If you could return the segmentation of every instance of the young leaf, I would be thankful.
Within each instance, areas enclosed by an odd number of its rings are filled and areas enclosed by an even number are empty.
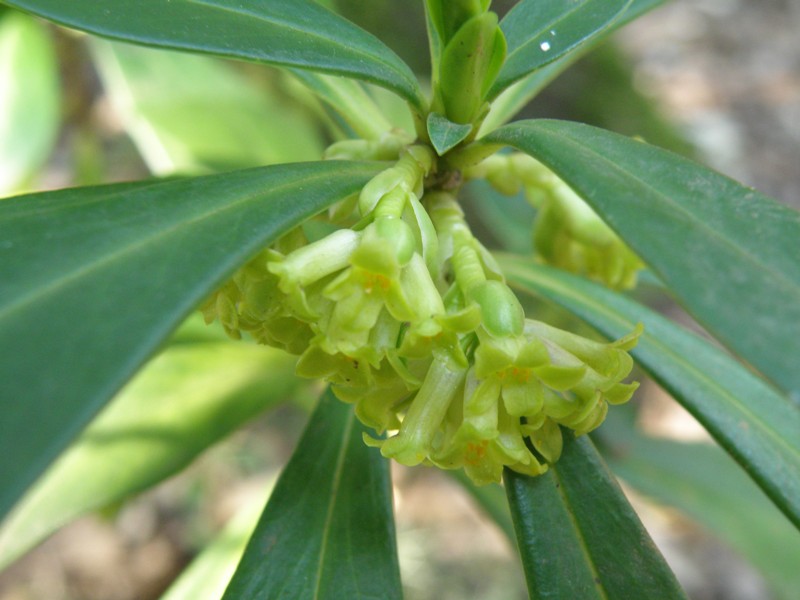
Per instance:
[[[530,154],[550,168],[588,202],[652,269],[694,317],[725,344],[795,398],[800,400],[800,371],[797,367],[800,345],[800,213],[685,158],[629,138],[581,124],[546,120],[526,121],[502,127],[484,140],[510,145]]]
[[[311,0],[170,0],[69,0],[7,0],[9,4],[67,26],[105,37],[146,45],[198,52],[277,65],[314,70],[366,80],[393,90],[420,110],[426,105],[418,84],[409,67],[377,38]]]
[[[402,598],[397,558],[388,463],[377,450],[366,446],[361,439],[366,430],[355,418],[352,408],[338,401],[329,390],[320,401],[293,456],[279,479],[234,576],[224,596],[224,600],[237,600],[241,598],[279,599],[286,598],[347,599]]]
[[[157,50],[94,39],[90,47],[105,88],[115,109],[151,171],[158,174],[199,173],[305,160],[321,155],[323,147],[317,128],[309,117],[278,98],[274,88],[257,85],[222,61],[204,56]]]
[[[267,408],[287,398],[301,383],[292,375],[295,358],[275,349],[226,341],[219,343],[201,343],[173,347],[154,359],[106,408],[30,490],[0,529],[0,568],[64,525],[82,514],[120,502],[178,472],[204,450]]]
[[[59,124],[60,111],[59,86],[56,57],[52,42],[42,25],[28,16],[12,12],[0,18],[0,117],[0,197],[19,189],[45,160],[56,140]]]
[[[612,476],[587,437],[576,438],[569,432],[564,437],[564,448],[560,459],[545,475],[531,478],[505,469],[504,479],[531,599],[557,598],[608,599],[641,598],[677,599],[685,597],[679,585]]]
[[[472,130],[472,125],[455,123],[437,113],[433,112],[428,115],[427,124],[427,130],[432,144],[436,150],[437,154],[441,156],[464,140],[469,135]]]
[[[0,408],[4,417],[0,422],[0,515],[5,514],[19,495],[202,299],[258,250],[325,207],[357,191],[379,170],[373,164],[332,162],[283,165],[184,180],[113,185],[36,194],[0,202],[0,317]]]
[[[739,463],[780,509],[800,528],[800,408],[783,397],[722,351],[697,336],[686,331],[655,312],[623,296],[591,282],[555,269],[534,265],[519,259],[507,258],[501,263],[513,286],[525,291],[539,293],[568,309],[611,338],[623,335],[639,322],[644,325],[644,333],[631,353],[640,365],[706,427],[709,432]]]
[[[610,466],[617,475],[640,493],[679,510],[707,528],[745,558],[763,574],[776,599],[794,600],[800,585],[800,573],[796,567],[800,562],[800,534],[718,446],[705,443],[684,443],[641,435],[631,427],[620,427],[610,418],[597,433],[602,443],[600,447]]]
[[[625,9],[631,0],[582,0],[566,3],[560,0],[521,0],[499,23],[509,45],[505,63],[488,95],[489,99],[494,98],[506,88],[526,75],[543,67],[604,32]]]

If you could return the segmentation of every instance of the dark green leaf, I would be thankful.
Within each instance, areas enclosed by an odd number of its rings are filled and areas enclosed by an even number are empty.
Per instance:
[[[531,599],[564,598],[627,600],[633,598],[657,598],[661,600],[685,597],[677,582],[614,479],[587,437],[576,438],[566,431],[562,457],[545,475],[531,478],[506,469],[504,478]]]
[[[520,259],[509,258],[501,262],[513,285],[524,290],[538,292],[570,310],[610,338],[618,337],[630,331],[637,322],[644,324],[644,333],[632,354],[640,365],[700,421],[717,441],[739,462],[762,489],[795,524],[800,526],[800,409],[779,394],[721,350],[642,305],[598,285],[555,269],[534,265]]]
[[[57,60],[52,41],[41,23],[25,15],[13,12],[0,18],[0,112],[0,196],[20,191],[26,180],[44,163],[56,140],[60,117],[60,99]]]
[[[800,213],[695,163],[668,152],[607,131],[575,123],[542,120],[516,123],[495,131],[485,140],[511,145],[534,156],[574,188],[647,263],[690,313],[730,348],[743,358],[800,401],[800,370],[797,366],[800,344]]]
[[[455,123],[440,114],[431,112],[428,116],[427,121],[427,129],[431,142],[437,153],[441,156],[464,140],[469,135],[472,130],[472,125]]]
[[[482,124],[479,135],[489,132],[506,123],[537,95],[545,87],[559,75],[613,32],[647,12],[663,4],[667,0],[633,0],[619,18],[615,20],[595,38],[589,44],[583,45],[557,60],[526,76],[503,91],[492,103],[490,111]]]
[[[561,0],[521,0],[504,18],[500,24],[508,44],[508,51],[504,65],[487,97],[494,98],[506,88],[526,75],[543,67],[597,36],[611,26],[627,6],[631,0],[581,0],[565,3]]]
[[[304,598],[327,599],[383,599],[402,598],[397,560],[388,463],[376,449],[367,447],[362,440],[362,433],[368,431],[355,419],[352,408],[340,402],[329,392],[324,395],[311,419],[295,453],[280,478],[248,545],[243,558],[224,596],[224,600]]]
[[[4,514],[19,495],[138,368],[187,314],[234,270],[264,246],[311,215],[359,189],[378,169],[372,164],[329,162],[269,167],[185,180],[122,184],[38,194],[9,199],[0,203],[0,308],[0,413],[0,472],[4,481],[0,491],[0,515]]]
[[[418,84],[409,67],[378,39],[341,17],[310,0],[69,0],[7,0],[9,4],[70,27],[105,37],[152,46],[198,52],[277,65],[309,69],[363,79],[391,89],[422,110],[425,103]]]
[[[275,349],[225,341],[212,343],[186,344],[172,348],[154,359],[109,405],[53,465],[21,501],[0,530],[0,567],[23,553],[35,544],[81,514],[120,502],[178,472],[204,450],[267,408],[289,397],[301,383],[293,375],[294,357]]]
[[[706,443],[684,443],[641,435],[629,426],[620,426],[623,419],[615,419],[611,412],[609,419],[597,433],[603,443],[601,449],[614,472],[637,491],[658,501],[677,508],[706,527],[762,572],[778,600],[795,600],[800,584],[800,534],[724,452],[717,446]]]

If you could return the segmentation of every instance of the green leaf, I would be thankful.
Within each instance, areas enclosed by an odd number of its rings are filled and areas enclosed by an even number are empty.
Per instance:
[[[433,112],[428,114],[427,123],[427,130],[431,141],[438,155],[441,156],[464,140],[469,135],[472,130],[472,125],[455,123],[437,113]]]
[[[574,123],[544,120],[515,123],[490,134],[485,140],[513,146],[534,156],[567,182],[641,256],[689,312],[723,342],[800,402],[800,371],[797,367],[800,342],[800,213],[695,163],[650,145],[596,128]]]
[[[544,475],[532,478],[505,469],[504,478],[531,599],[558,598],[602,599],[655,598],[662,600],[685,597],[677,582],[614,479],[587,437],[576,438],[566,431],[561,459]]]
[[[393,90],[422,111],[425,104],[418,84],[409,67],[377,38],[311,0],[137,0],[7,0],[9,4],[70,27],[105,37],[152,46],[184,50],[283,66],[308,69],[366,80]]]
[[[0,494],[0,515],[5,514],[19,495],[137,369],[190,311],[241,264],[283,233],[334,202],[355,192],[380,169],[374,165],[331,161],[270,167],[184,180],[122,184],[38,194],[9,199],[0,203],[0,316],[0,413],[0,471],[4,474]]]
[[[23,499],[0,530],[0,568],[64,525],[82,514],[114,504],[159,482],[184,468],[201,452],[267,408],[289,397],[301,383],[293,375],[295,358],[277,350],[248,344],[236,344],[228,342],[176,346],[157,357],[125,388],[52,466]]]
[[[46,160],[56,140],[60,118],[60,97],[58,73],[55,51],[51,40],[43,26],[28,16],[13,12],[0,18],[0,117],[0,196],[18,190],[25,182]]]
[[[222,61],[202,56],[156,50],[124,44],[93,40],[91,47],[101,77],[115,110],[151,170],[159,174],[203,172],[298,161],[321,155],[323,145],[315,125],[309,117],[278,97],[274,87],[260,86]]]
[[[506,88],[526,75],[543,67],[597,36],[610,27],[626,8],[631,0],[579,0],[566,4],[561,0],[520,0],[501,22],[500,26],[506,38],[508,49],[505,63],[488,96],[491,100]]]
[[[777,599],[794,600],[800,585],[800,573],[796,567],[800,562],[800,534],[719,447],[705,443],[682,443],[670,440],[652,438],[639,434],[631,427],[614,427],[606,434],[612,423],[606,422],[598,432],[602,442],[601,451],[607,445],[606,459],[614,472],[637,491],[659,502],[675,507],[708,529],[728,544],[762,573]]]
[[[598,42],[607,39],[610,34],[647,12],[665,3],[666,0],[633,0],[619,18],[615,19],[609,26],[592,39],[590,43],[582,45],[558,59],[527,75],[504,90],[493,101],[489,113],[482,123],[479,135],[487,133],[506,123],[536,96],[544,88],[559,75],[587,53],[597,46]]]
[[[402,597],[397,559],[388,463],[376,449],[367,447],[362,440],[362,433],[367,431],[355,418],[351,407],[340,402],[328,391],[321,400],[295,452],[280,478],[249,543],[244,556],[224,596],[228,600],[244,598],[389,599]]]
[[[309,89],[342,117],[347,124],[357,136],[366,139],[378,139],[391,129],[391,125],[370,95],[360,83],[351,80],[308,71],[292,70],[292,74]]]
[[[733,456],[772,500],[796,525],[800,523],[800,408],[780,395],[728,355],[700,337],[688,332],[657,313],[623,296],[588,281],[551,268],[533,265],[519,259],[506,258],[501,263],[513,286],[526,291],[539,293],[570,310],[611,339],[629,333],[637,322],[644,324],[644,333],[631,353],[638,363],[698,420],[727,452]]]

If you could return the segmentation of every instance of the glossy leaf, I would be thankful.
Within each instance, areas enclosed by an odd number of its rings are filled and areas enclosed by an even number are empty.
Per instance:
[[[652,438],[639,434],[631,427],[608,429],[612,423],[606,422],[598,432],[604,447],[609,446],[605,456],[613,471],[636,491],[656,501],[676,508],[710,530],[714,535],[728,544],[763,574],[776,599],[793,600],[800,585],[800,573],[796,567],[800,562],[800,534],[720,448],[709,443],[684,443],[666,439]]]
[[[226,600],[249,598],[383,599],[402,598],[397,558],[388,463],[376,449],[367,447],[362,440],[362,433],[367,431],[355,418],[352,409],[327,392],[320,401],[294,454],[281,476],[248,545],[243,558],[224,596]]]
[[[421,109],[424,103],[418,84],[409,67],[378,39],[341,17],[310,0],[132,0],[7,0],[9,4],[69,27],[106,37],[145,45],[184,50],[283,66],[309,69],[366,80],[391,89]]]
[[[657,598],[663,600],[685,597],[677,582],[614,479],[587,437],[576,438],[569,432],[565,437],[562,457],[545,475],[532,478],[505,469],[504,478],[531,599],[560,598],[602,599]]]
[[[274,87],[260,86],[234,70],[231,65],[209,57],[150,49],[124,44],[93,40],[91,47],[102,80],[113,106],[151,171],[158,174],[199,173],[305,160],[322,155],[322,142],[314,124],[308,116],[277,97]]]
[[[22,492],[202,299],[258,250],[311,215],[359,189],[378,169],[373,165],[332,161],[269,167],[193,179],[104,186],[37,194],[9,199],[0,203],[0,316],[0,410],[0,471],[4,479],[0,493],[0,515],[5,513]]]
[[[520,0],[499,23],[509,45],[505,63],[487,97],[493,98],[514,82],[556,60],[597,36],[612,25],[626,8],[631,0],[582,0],[566,3],[560,0]]]
[[[647,12],[665,3],[667,0],[632,0],[619,18],[612,21],[607,28],[600,32],[588,43],[576,48],[560,58],[529,74],[507,88],[496,97],[487,116],[481,126],[480,135],[487,133],[506,123],[536,96],[543,89],[558,76],[593,48],[601,41],[606,39],[610,34]]]
[[[82,514],[120,502],[176,473],[191,462],[198,454],[267,408],[287,398],[300,384],[293,374],[295,358],[277,350],[251,345],[223,342],[177,346],[157,357],[125,388],[52,466],[23,499],[0,530],[0,568],[64,525]]]
[[[544,120],[519,122],[505,127],[487,136],[486,141],[507,144],[533,155],[576,190],[653,270],[689,312],[723,343],[800,401],[800,371],[797,367],[800,342],[800,213],[695,163],[650,145],[596,128],[574,123]]]
[[[28,16],[13,12],[0,17],[0,196],[19,190],[26,180],[44,163],[56,140],[60,117],[60,97],[57,62],[53,43],[42,25]]]
[[[438,155],[442,155],[463,141],[469,135],[472,130],[472,125],[455,123],[440,114],[431,112],[428,116],[427,121],[427,130],[432,144]]]
[[[640,365],[706,427],[709,432],[740,464],[781,510],[800,528],[800,408],[779,394],[731,357],[710,343],[678,326],[659,314],[623,296],[588,281],[551,268],[533,265],[519,259],[507,258],[501,263],[513,286],[526,291],[539,293],[570,310],[611,339],[629,332],[640,321],[644,326],[644,333],[631,353]]]

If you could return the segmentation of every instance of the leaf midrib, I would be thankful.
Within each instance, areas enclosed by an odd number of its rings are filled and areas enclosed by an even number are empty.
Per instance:
[[[269,197],[275,194],[279,194],[287,188],[295,187],[298,182],[294,181],[271,188],[267,191],[261,191],[250,194],[222,206],[216,206],[212,210],[200,213],[189,219],[183,219],[174,224],[151,235],[140,238],[138,240],[70,272],[64,276],[54,279],[44,286],[34,288],[31,292],[19,296],[17,300],[8,304],[0,310],[0,324],[15,312],[24,308],[32,302],[36,302],[66,286],[130,255],[135,253],[144,246],[154,243],[184,228],[206,220],[218,214],[222,214],[259,198]],[[322,173],[314,175],[308,175],[302,180],[303,184],[329,177],[331,173]]]
[[[328,549],[328,540],[336,506],[339,499],[339,491],[344,469],[345,459],[349,445],[349,441],[354,422],[354,411],[350,410],[342,437],[342,443],[337,456],[335,469],[331,487],[330,500],[323,527],[319,558],[318,558],[313,597],[313,600],[317,600],[320,598],[323,568]]]
[[[603,600],[610,600],[597,567],[591,553],[585,536],[578,520],[572,509],[572,504],[567,493],[563,478],[560,474],[557,465],[551,469],[555,483],[555,488],[557,493],[561,499],[575,534],[575,539],[580,550],[584,557],[585,562],[589,569],[595,584],[594,589]]]

